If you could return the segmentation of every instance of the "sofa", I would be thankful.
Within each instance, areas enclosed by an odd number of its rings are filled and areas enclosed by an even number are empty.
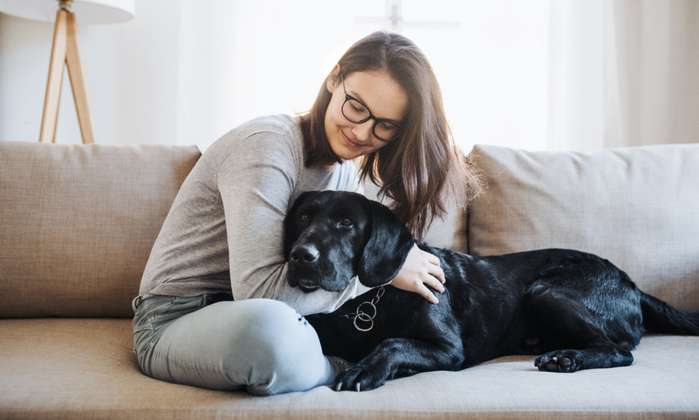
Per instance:
[[[434,371],[394,380],[372,392],[335,392],[328,387],[264,397],[174,384],[147,377],[139,371],[133,349],[131,299],[137,295],[140,279],[152,245],[176,193],[201,154],[197,147],[161,145],[69,145],[0,141],[0,419],[57,418],[119,419],[328,418],[575,418],[699,418],[699,337],[647,335],[633,353],[636,361],[628,367],[579,371],[571,374],[540,372],[533,365],[534,356],[505,356],[459,372]],[[684,309],[699,310],[699,143],[612,149],[589,153],[529,151],[477,144],[470,153],[487,188],[465,209],[450,204],[448,215],[431,226],[426,242],[482,256],[551,246],[572,248],[600,254],[626,271],[641,289]],[[366,195],[375,198],[376,189],[367,184]]]

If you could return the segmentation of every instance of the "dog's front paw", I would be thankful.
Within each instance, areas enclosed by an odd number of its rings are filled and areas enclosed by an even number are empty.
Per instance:
[[[556,350],[544,354],[538,357],[535,361],[535,365],[540,371],[563,372],[569,373],[577,371],[582,368],[583,360],[583,356],[581,352],[576,350]]]
[[[346,390],[359,392],[366,391],[380,387],[385,383],[389,376],[387,370],[374,366],[367,366],[360,363],[346,369],[337,375],[333,388],[336,391],[342,391]]]

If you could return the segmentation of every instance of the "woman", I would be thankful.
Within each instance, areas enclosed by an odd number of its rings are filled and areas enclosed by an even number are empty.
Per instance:
[[[324,82],[310,113],[297,117],[278,115],[253,119],[223,136],[206,150],[182,184],[153,247],[142,278],[139,294],[133,301],[134,346],[140,370],[149,376],[171,382],[225,390],[243,389],[260,396],[307,389],[332,383],[342,361],[324,356],[317,335],[302,315],[333,311],[347,301],[369,290],[354,277],[345,291],[304,293],[286,284],[286,265],[282,249],[282,222],[287,209],[303,191],[331,189],[361,191],[360,182],[368,176],[393,203],[393,211],[421,239],[432,218],[443,215],[445,191],[467,200],[474,186],[468,164],[449,138],[438,85],[426,58],[411,41],[397,34],[378,32],[361,39],[346,52]],[[414,246],[391,285],[421,295],[434,304],[438,300],[429,288],[443,292],[444,274],[436,257]],[[354,158],[361,158],[361,169],[356,168]]]

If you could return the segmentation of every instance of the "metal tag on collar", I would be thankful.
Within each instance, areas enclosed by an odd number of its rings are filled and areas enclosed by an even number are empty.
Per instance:
[[[377,310],[376,305],[385,292],[384,286],[381,286],[378,291],[375,297],[369,301],[364,301],[358,305],[355,313],[346,314],[343,316],[349,319],[353,319],[353,324],[358,331],[363,332],[367,332],[374,328],[374,319],[377,314]],[[369,311],[369,313],[365,312],[363,309]]]

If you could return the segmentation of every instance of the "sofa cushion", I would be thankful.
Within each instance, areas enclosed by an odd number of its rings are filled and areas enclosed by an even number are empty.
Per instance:
[[[469,252],[476,255],[490,255],[543,248],[570,248],[598,254],[625,270],[641,289],[682,308],[699,309],[699,144],[685,144],[612,149],[590,153],[525,151],[493,146],[475,146],[471,153],[487,184],[487,191],[470,204],[468,222]]]
[[[0,317],[69,316],[132,317],[130,300],[137,294],[141,276],[154,241],[179,187],[199,157],[200,151],[194,146],[136,145],[71,145],[22,142],[0,142],[0,276]]]
[[[643,339],[635,352],[635,363],[628,367],[589,370],[568,374],[540,372],[533,367],[533,357],[523,356],[504,357],[458,372],[435,371],[390,381],[384,386],[368,392],[335,392],[325,385],[309,391],[262,397],[252,396],[240,391],[221,391],[165,382],[145,376],[138,369],[132,349],[131,321],[122,319],[7,319],[0,322],[0,418],[71,418],[150,419],[195,418],[199,419],[252,418],[324,419],[329,418],[522,418],[542,419],[585,418],[637,418],[641,412],[648,418],[690,418],[699,416],[699,351],[699,337],[648,336]]]

